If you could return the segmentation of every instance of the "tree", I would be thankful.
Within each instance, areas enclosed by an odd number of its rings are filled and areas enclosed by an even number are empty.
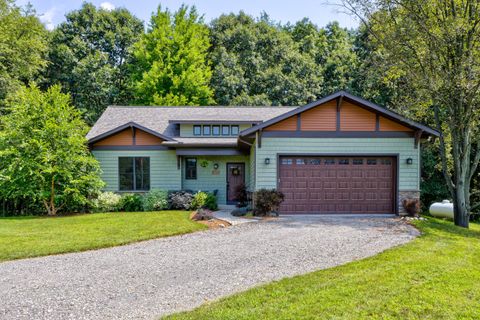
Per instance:
[[[208,29],[194,7],[181,6],[179,10],[172,14],[169,10],[162,11],[160,6],[151,19],[149,30],[134,47],[134,56],[132,77],[136,103],[148,105],[208,105],[213,103],[213,92],[209,85],[211,70],[207,60],[207,52],[210,46],[208,35]]]
[[[471,207],[470,198],[471,183],[477,169],[480,158],[479,108],[480,70],[480,2],[471,0],[458,0],[446,1],[428,0],[419,2],[414,0],[400,0],[364,1],[348,0],[344,4],[360,17],[365,24],[372,38],[384,54],[384,58],[391,66],[392,73],[402,76],[415,86],[421,96],[426,99],[429,107],[425,112],[435,121],[436,128],[442,133],[440,139],[440,154],[442,161],[442,169],[446,184],[454,203],[454,221],[457,226],[468,227]]]
[[[91,196],[96,194],[103,185],[99,175],[100,170],[98,163],[88,150],[85,136],[88,130],[87,126],[81,118],[80,112],[70,105],[70,97],[66,94],[62,94],[59,86],[50,87],[44,94],[37,87],[33,86],[29,88],[22,88],[9,102],[9,112],[1,118],[1,125],[5,128],[0,133],[0,198],[10,200],[19,199],[28,199],[41,202],[49,215],[54,215],[68,204],[86,204]]]
[[[132,95],[129,89],[129,81],[130,77],[128,63],[131,58],[131,47],[140,37],[143,32],[143,23],[127,10],[122,8],[111,10],[97,9],[93,4],[85,3],[81,9],[70,12],[66,17],[66,21],[58,26],[53,32],[49,56],[50,64],[46,74],[47,81],[45,87],[55,84],[61,84],[64,90],[72,96],[74,106],[80,110],[89,124],[93,124],[109,104],[128,104],[132,99]]]
[[[4,101],[8,94],[17,90],[23,84],[35,79],[47,63],[46,59],[47,43],[48,34],[30,6],[23,8],[16,6],[13,1],[7,0],[0,0],[0,107],[4,107]]]
[[[319,97],[323,81],[322,76],[322,67],[316,64],[312,56],[303,52],[302,45],[295,43],[290,34],[284,27],[274,24],[265,13],[260,19],[256,20],[242,12],[237,15],[233,14],[223,15],[212,21],[210,28],[211,32],[212,49],[210,53],[213,69],[211,84],[215,91],[215,100],[222,105],[298,105],[313,101]]]

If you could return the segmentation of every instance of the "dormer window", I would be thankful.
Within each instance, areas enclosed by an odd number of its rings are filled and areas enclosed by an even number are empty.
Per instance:
[[[193,136],[239,136],[239,125],[217,124],[214,125],[210,124],[199,124],[197,125],[193,125]]]
[[[210,136],[211,134],[211,126],[209,125],[204,125],[203,128],[203,135],[206,136]]]
[[[193,132],[194,136],[200,136],[201,134],[201,126],[199,125],[194,125],[193,128]]]
[[[230,126],[226,125],[223,125],[222,128],[222,135],[226,136],[229,135],[230,135]]]
[[[220,126],[218,125],[213,125],[212,128],[212,135],[215,136],[219,136],[220,134]]]

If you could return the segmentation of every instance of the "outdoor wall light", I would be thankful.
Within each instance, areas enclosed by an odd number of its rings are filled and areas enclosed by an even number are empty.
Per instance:
[[[264,165],[269,165],[270,163],[270,158],[265,158],[264,163],[266,164]]]
[[[413,159],[411,158],[407,158],[406,161],[407,164],[409,165],[413,164]]]
[[[218,163],[215,163],[213,166],[213,167],[216,171],[219,167]]]

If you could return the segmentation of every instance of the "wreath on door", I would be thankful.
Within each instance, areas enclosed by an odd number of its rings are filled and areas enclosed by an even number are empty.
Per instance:
[[[240,173],[240,171],[238,167],[234,167],[236,168],[232,168],[232,175],[234,176],[238,176]]]

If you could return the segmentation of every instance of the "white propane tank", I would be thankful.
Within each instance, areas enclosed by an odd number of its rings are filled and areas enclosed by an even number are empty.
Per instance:
[[[449,200],[443,200],[441,203],[439,202],[434,203],[430,206],[429,211],[432,216],[439,218],[448,218],[453,219],[454,217],[454,213],[453,204],[452,202],[451,204]]]

